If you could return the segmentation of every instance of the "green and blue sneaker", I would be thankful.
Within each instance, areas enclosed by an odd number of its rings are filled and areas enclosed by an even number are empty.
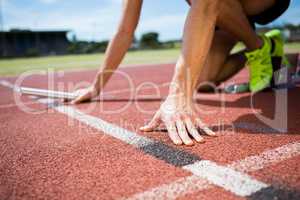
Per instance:
[[[274,29],[270,31],[266,33],[265,32],[265,36],[269,38],[271,40],[272,46],[271,51],[271,55],[273,63],[273,65],[277,65],[277,66],[274,66],[276,69],[278,65],[279,65],[279,69],[283,63],[283,65],[289,67],[291,66],[288,60],[284,54],[284,41],[283,36],[280,30],[278,29]]]
[[[258,92],[270,86],[272,80],[273,72],[272,62],[271,55],[271,48],[272,46],[270,38],[267,37],[263,35],[261,37],[263,41],[263,46],[260,48],[250,52],[246,52],[245,54],[247,58],[247,65],[249,66],[250,74],[250,78],[249,87],[251,92]]]
[[[285,79],[284,73],[282,74],[280,70],[281,69],[285,67],[289,68],[291,65],[288,60],[286,56],[284,54],[284,41],[283,36],[280,30],[276,29],[274,29],[270,31],[266,33],[265,32],[265,36],[269,38],[271,40],[272,46],[271,53],[273,70],[274,72],[271,85],[273,86],[271,87],[276,87],[276,85],[287,81]],[[277,71],[278,73],[275,72]]]

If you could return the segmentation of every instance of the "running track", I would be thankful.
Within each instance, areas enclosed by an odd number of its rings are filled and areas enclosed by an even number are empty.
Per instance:
[[[29,114],[16,105],[15,98],[12,87],[17,77],[2,78],[0,82],[0,150],[1,154],[0,167],[0,199],[300,199],[300,115],[299,110],[300,86],[289,90],[280,102],[287,101],[287,107],[278,106],[287,112],[276,125],[286,121],[286,131],[283,133],[266,124],[256,117],[255,113],[267,118],[275,118],[276,96],[286,93],[265,92],[252,96],[253,108],[249,94],[230,95],[218,94],[201,94],[196,97],[202,113],[201,118],[220,136],[216,138],[205,137],[207,142],[190,147],[172,145],[164,130],[150,133],[139,132],[138,128],[150,119],[167,93],[167,87],[173,71],[172,65],[165,65],[125,68],[110,81],[105,90],[101,101],[97,100],[91,103],[74,106],[60,104],[52,100],[40,99],[32,97],[21,97],[22,103],[31,110]],[[55,88],[71,89],[75,83],[92,80],[95,71],[77,71],[65,73],[56,73],[53,80]],[[41,74],[29,76],[22,85],[41,88],[48,88],[49,77]],[[243,71],[228,82],[242,82],[247,80],[247,72]],[[127,76],[133,80],[132,85],[124,78]],[[161,95],[153,95],[159,91]],[[155,90],[153,84],[158,86]]]

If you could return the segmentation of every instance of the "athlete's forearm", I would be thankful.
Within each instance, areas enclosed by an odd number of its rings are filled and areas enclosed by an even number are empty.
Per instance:
[[[101,68],[98,73],[93,85],[98,92],[103,88],[115,70],[117,69],[125,55],[127,51],[130,47],[133,39],[135,30],[137,26],[139,19],[143,0],[123,0],[123,9],[121,19],[118,28],[118,30],[113,38],[110,43],[106,51],[105,58]]]
[[[198,79],[205,63],[210,48],[214,33],[217,16],[215,9],[214,4],[206,4],[201,1],[195,1],[190,10],[187,19],[184,30],[183,45],[181,55],[176,65],[175,71],[170,89],[170,94],[182,94],[184,97],[191,98],[195,89],[197,86]]]
[[[123,59],[127,51],[130,47],[133,39],[133,33],[128,33],[120,31],[119,32],[115,34],[115,35],[109,44],[105,54],[105,58],[101,68],[98,72],[94,82],[94,87],[99,91],[102,89],[110,78],[113,73],[118,67]]]

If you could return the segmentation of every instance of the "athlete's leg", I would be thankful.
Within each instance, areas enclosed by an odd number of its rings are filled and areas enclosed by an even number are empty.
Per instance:
[[[222,82],[230,78],[239,71],[245,66],[246,60],[243,52],[240,52],[230,55],[230,52],[234,46],[238,41],[231,35],[221,30],[217,30],[215,33],[210,51],[209,52],[206,63],[199,78],[198,87],[199,85],[199,91],[207,91],[213,89],[212,86],[217,85]]]
[[[243,51],[239,52],[238,52],[229,56],[228,57],[220,72],[216,78],[215,80],[216,84],[217,85],[229,79],[245,67],[246,62],[246,58]]]
[[[230,33],[234,35],[238,40],[243,41],[248,49],[251,50],[259,48],[262,44],[262,40],[256,34],[248,20],[247,15],[255,15],[260,13],[266,9],[272,6],[275,2],[275,0],[253,0],[255,1],[247,0],[212,0],[213,2],[217,2],[219,5],[217,22],[217,26],[225,31]],[[193,4],[196,0],[192,0],[191,3]]]
[[[227,59],[234,45],[236,44],[237,40],[232,37],[231,35],[226,32],[221,30],[216,30],[214,36],[209,53],[207,57],[205,65],[202,70],[198,83],[208,82],[212,82],[215,83],[217,77],[223,69]]]
[[[246,14],[249,16],[257,15],[263,12],[273,6],[276,2],[276,0],[240,0],[243,8]]]
[[[201,18],[205,16],[203,16],[193,19],[198,22],[191,32],[195,32],[198,30],[199,38],[187,37],[184,40],[185,44],[195,43],[195,41],[206,41],[210,40],[211,35],[206,35],[208,27],[204,26],[200,23],[204,20],[209,21],[216,17],[216,25],[225,31],[233,35],[235,39],[243,41],[248,49],[249,50],[259,49],[262,45],[262,40],[255,32],[249,22],[246,11],[244,3],[242,0],[218,0],[202,1],[194,0],[191,7],[198,12],[205,12],[206,19]],[[216,53],[209,55],[214,58],[208,59],[208,54],[205,55],[206,48],[212,48],[212,45],[205,46],[210,43],[204,42],[206,45],[199,44],[197,48],[193,48],[188,51],[186,51],[185,45],[183,49],[183,57],[184,63],[191,66],[196,65],[200,65],[204,74],[201,74],[201,82],[205,80],[213,80],[212,77],[222,72],[220,70],[228,56],[228,45],[218,47]],[[256,87],[251,87],[257,91],[266,86],[271,78],[272,72],[268,73],[266,79],[252,81],[254,86],[259,85]],[[268,61],[263,63],[269,63],[267,67],[272,69],[270,55],[265,54],[268,50],[264,49],[264,53],[262,58],[257,58],[258,62],[268,57]],[[261,10],[268,8],[266,7],[272,6],[272,2],[268,0],[261,0]],[[239,56],[232,56],[229,63],[241,63],[241,57]],[[226,74],[231,75],[235,70],[241,68],[234,66],[233,68],[227,69]],[[219,48],[226,53],[225,55],[218,53]],[[259,62],[255,67],[264,68]],[[206,7],[212,8],[213,12],[208,12]],[[203,69],[204,65],[209,66],[208,70]],[[219,77],[227,77],[222,74]],[[209,59],[212,64],[208,63]],[[211,18],[209,14],[213,15]],[[216,82],[217,77],[214,78]],[[256,14],[255,12],[250,14]],[[205,72],[209,71],[209,73]]]
[[[248,49],[248,50],[252,50],[260,48],[262,46],[262,42],[259,36],[258,37],[250,24],[248,20],[247,15],[256,15],[262,12],[270,7],[274,4],[274,0],[256,0],[252,1],[244,0],[225,0],[220,2],[219,3],[219,11],[217,20],[217,24],[221,29],[225,30],[244,42]],[[220,56],[219,51],[227,52],[226,47],[222,48],[223,46],[213,45],[216,50],[211,50],[210,56],[207,60],[206,66],[209,66],[209,70],[203,69],[200,81],[217,81],[215,82],[223,81],[232,76],[243,67],[246,60],[242,53],[236,54],[229,57],[224,55]],[[258,88],[264,87],[267,83],[269,78],[267,77],[265,83],[258,82],[259,87],[255,87]],[[216,67],[214,63],[222,63],[224,59],[229,59],[220,66],[224,67]],[[225,69],[222,71],[217,69]],[[214,75],[218,73],[218,77]],[[269,63],[271,68],[271,61],[270,63]],[[270,77],[272,72],[270,72]],[[256,83],[256,81],[252,83]]]

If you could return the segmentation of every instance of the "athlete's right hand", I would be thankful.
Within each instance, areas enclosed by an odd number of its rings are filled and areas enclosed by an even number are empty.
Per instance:
[[[71,100],[71,104],[78,104],[84,102],[91,101],[91,100],[99,95],[99,91],[93,86],[91,86],[83,89],[79,89],[72,93],[74,94],[78,97],[72,101]]]

